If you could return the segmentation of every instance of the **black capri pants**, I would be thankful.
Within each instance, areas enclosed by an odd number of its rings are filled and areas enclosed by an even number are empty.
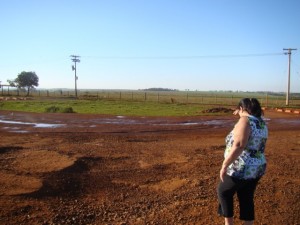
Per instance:
[[[233,197],[236,192],[238,197],[239,202],[240,212],[240,220],[250,221],[254,220],[254,193],[258,182],[260,178],[247,180],[239,179],[226,175],[223,182],[221,180],[218,186],[217,190],[219,202],[219,207],[218,211],[219,215],[226,217],[233,217],[234,213],[233,208]]]

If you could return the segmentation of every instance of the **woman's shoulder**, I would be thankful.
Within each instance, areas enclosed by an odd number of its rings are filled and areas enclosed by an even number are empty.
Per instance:
[[[241,116],[239,119],[238,123],[242,123],[243,124],[244,123],[248,123],[249,119],[249,116]]]
[[[235,130],[248,128],[249,126],[249,121],[248,116],[241,116],[238,121],[236,125],[235,126]]]

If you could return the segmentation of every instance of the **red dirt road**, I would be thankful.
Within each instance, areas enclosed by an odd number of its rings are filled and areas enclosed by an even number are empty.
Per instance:
[[[64,114],[40,114],[0,111],[0,224],[156,224],[223,224],[223,219],[216,214],[217,204],[216,187],[219,180],[218,176],[223,157],[224,139],[238,118],[231,116],[215,117],[215,116],[175,118],[140,118],[134,117]],[[267,173],[258,186],[256,194],[256,224],[284,225],[291,224],[300,224],[300,163],[300,115],[266,111],[265,116],[269,125],[269,138],[266,151],[268,163]],[[238,219],[238,209],[236,206],[236,224],[242,224]]]

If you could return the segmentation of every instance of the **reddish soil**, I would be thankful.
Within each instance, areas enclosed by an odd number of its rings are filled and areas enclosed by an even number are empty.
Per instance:
[[[220,167],[223,159],[224,139],[237,120],[235,116],[218,116],[167,118],[146,118],[67,114],[40,114],[0,111],[0,224],[156,224],[223,224],[223,219],[217,215],[217,202],[216,189]],[[256,192],[256,224],[300,224],[300,115],[265,111],[270,133],[266,151],[268,162],[267,173],[261,181]],[[237,224],[242,224],[238,219],[238,207],[235,208]]]

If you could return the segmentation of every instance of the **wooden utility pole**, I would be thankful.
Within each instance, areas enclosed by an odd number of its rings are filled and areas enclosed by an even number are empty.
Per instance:
[[[72,55],[70,56],[72,61],[74,62],[75,66],[72,66],[72,70],[75,71],[75,94],[76,98],[78,97],[77,90],[77,82],[78,78],[76,72],[76,65],[77,61],[78,63],[80,62],[79,58],[81,57],[76,55]]]
[[[286,100],[286,104],[287,106],[289,105],[289,101],[290,85],[290,75],[291,59],[291,51],[296,50],[298,49],[287,48],[282,49],[285,51],[288,51],[284,53],[288,55],[288,83],[287,87]]]

